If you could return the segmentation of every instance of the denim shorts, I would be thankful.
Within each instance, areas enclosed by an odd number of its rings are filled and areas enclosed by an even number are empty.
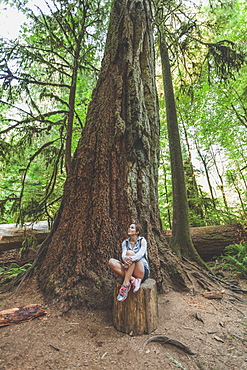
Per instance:
[[[144,276],[142,280],[142,284],[149,276],[149,268],[148,270],[147,266],[144,265]]]

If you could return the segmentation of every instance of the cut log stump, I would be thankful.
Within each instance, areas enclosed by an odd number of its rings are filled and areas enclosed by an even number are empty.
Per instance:
[[[158,297],[156,283],[154,279],[149,278],[145,282],[141,284],[139,291],[135,293],[131,290],[127,298],[124,302],[118,302],[116,298],[118,294],[121,285],[116,281],[114,292],[114,297],[113,320],[114,327],[119,331],[129,334],[134,335],[140,335],[145,333],[149,334],[154,331],[157,327],[158,323]]]

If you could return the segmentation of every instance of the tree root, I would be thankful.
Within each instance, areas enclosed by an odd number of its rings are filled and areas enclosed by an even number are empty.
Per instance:
[[[163,344],[170,344],[175,346],[181,349],[187,353],[191,355],[195,355],[197,353],[192,350],[186,345],[181,342],[163,335],[157,335],[149,338],[144,344],[144,346],[149,343],[152,342],[159,342]]]
[[[247,290],[239,287],[235,285],[230,282],[224,280],[217,277],[211,273],[207,272],[195,264],[184,257],[181,258],[194,267],[198,270],[204,275],[210,279],[210,280],[215,282],[216,283],[220,283],[228,286],[228,288],[235,292],[243,293],[247,294]]]

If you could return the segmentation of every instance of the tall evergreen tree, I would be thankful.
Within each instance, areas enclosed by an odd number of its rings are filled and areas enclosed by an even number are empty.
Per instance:
[[[203,265],[205,265],[200,257],[193,244],[191,239],[190,230],[187,193],[186,189],[184,169],[180,140],[180,136],[177,118],[177,114],[172,81],[168,51],[166,43],[164,29],[162,24],[159,25],[160,37],[160,48],[164,86],[164,92],[166,104],[167,119],[170,153],[172,175],[173,197],[173,210],[172,237],[170,243],[171,248],[181,257],[182,256],[192,259]]]
[[[40,252],[38,277],[40,285],[47,296],[55,296],[63,301],[63,308],[67,309],[72,305],[87,304],[93,306],[110,303],[109,296],[113,282],[107,263],[110,256],[119,256],[121,241],[125,236],[125,231],[131,221],[140,221],[144,228],[144,234],[147,238],[151,270],[151,276],[155,278],[160,287],[165,276],[181,288],[185,286],[176,257],[169,252],[162,237],[157,191],[159,156],[159,114],[155,80],[154,55],[150,2],[146,0],[141,1],[131,0],[115,0],[113,4],[104,57],[101,72],[89,107],[86,125],[73,159],[72,170],[65,184],[63,199],[57,222],[51,237],[42,246]],[[162,274],[161,265],[165,262],[166,272]],[[159,251],[163,247],[163,256],[160,260]]]

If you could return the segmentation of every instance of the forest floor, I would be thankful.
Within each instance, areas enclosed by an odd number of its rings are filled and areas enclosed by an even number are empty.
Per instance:
[[[72,310],[63,315],[58,312],[55,305],[46,305],[43,297],[36,284],[35,278],[16,292],[5,292],[0,294],[0,311],[28,304],[40,304],[45,308],[46,314],[32,320],[6,326],[0,328],[0,370],[26,370],[30,369],[45,370],[69,370],[80,369],[97,370],[101,369],[114,370],[125,369],[129,370],[138,369],[166,370],[170,369],[203,370],[247,369],[247,294],[238,294],[219,285],[219,292],[224,288],[223,299],[207,299],[199,292],[193,295],[184,293],[174,292],[168,286],[166,292],[160,295],[158,300],[159,320],[157,329],[150,335],[131,336],[116,330],[112,324],[112,311],[91,311],[84,308],[80,310]],[[150,336],[163,335],[181,342],[190,348],[196,354],[190,355],[174,345],[151,342],[143,346]],[[23,263],[17,251],[9,251],[0,255],[0,266],[6,266],[13,262],[19,264]],[[242,289],[247,289],[247,280],[238,280]]]

